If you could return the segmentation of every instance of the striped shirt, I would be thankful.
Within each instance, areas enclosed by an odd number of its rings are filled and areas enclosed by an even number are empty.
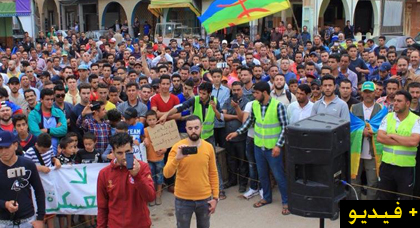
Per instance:
[[[288,125],[288,121],[285,106],[281,103],[279,103],[277,109],[277,116],[281,127],[281,131],[279,135],[279,138],[276,144],[276,146],[280,147],[284,146],[285,140],[285,134],[284,134],[286,126]],[[241,134],[245,133],[248,129],[248,128],[253,127],[256,121],[256,118],[254,113],[252,109],[251,110],[251,114],[246,121],[242,126],[242,127],[237,130],[238,133]],[[272,98],[270,98],[270,99],[266,105],[260,103],[261,107],[261,114],[262,118],[264,118],[269,105]],[[259,102],[255,100],[254,100],[254,102]]]
[[[40,154],[40,155],[44,163],[44,166],[48,167],[52,167],[52,158],[54,154],[53,151],[52,147],[50,147],[50,151],[49,149],[46,153]],[[35,146],[30,148],[25,152],[24,157],[31,159],[35,164],[40,165],[41,165],[41,163],[38,158],[36,154],[36,148]]]

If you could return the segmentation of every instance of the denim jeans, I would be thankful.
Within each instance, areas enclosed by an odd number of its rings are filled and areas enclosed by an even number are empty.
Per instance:
[[[155,184],[160,185],[162,185],[164,181],[163,173],[164,161],[165,160],[161,160],[161,161],[154,162],[150,161],[148,163],[151,170],[152,176],[152,178]]]
[[[210,228],[210,219],[209,206],[208,201],[212,199],[210,198],[203,200],[194,201],[175,198],[175,211],[177,222],[177,228],[190,228],[191,222],[192,214],[195,213],[197,222],[197,228]]]
[[[258,180],[258,174],[257,167],[255,159],[254,150],[254,138],[248,137],[247,136],[246,145],[246,154],[249,166],[249,178],[253,180],[250,180],[250,188],[254,190],[259,190],[260,186],[259,187],[259,182],[255,181],[254,180]]]
[[[206,139],[207,142],[213,145],[213,148],[215,153],[217,169],[218,173],[219,181],[219,190],[224,190],[224,185],[221,170],[220,163],[218,159],[218,157],[216,153],[215,139],[214,136],[209,137],[211,138]]]
[[[18,225],[13,225],[13,222],[11,221],[0,220],[0,228],[32,228],[32,222],[35,221],[35,216],[33,216],[27,219],[23,219],[22,223],[21,223]]]
[[[285,175],[284,168],[283,158],[282,154],[276,157],[272,157],[272,149],[262,149],[261,147],[255,146],[255,157],[257,165],[258,173],[260,182],[263,189],[263,199],[270,203],[272,202],[272,195],[271,184],[269,176],[270,169],[271,169],[280,191],[283,205],[288,205],[287,186],[287,180]],[[282,150],[281,153],[285,153]]]

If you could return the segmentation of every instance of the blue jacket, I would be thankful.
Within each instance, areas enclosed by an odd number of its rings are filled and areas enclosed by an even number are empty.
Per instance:
[[[53,128],[50,128],[50,132],[49,132],[51,136],[59,138],[64,137],[67,133],[67,122],[66,118],[64,114],[60,109],[56,108],[53,105],[51,112],[52,117],[56,117],[57,123],[61,123],[61,126]],[[32,134],[36,136],[40,135],[42,133],[41,130],[40,125],[43,119],[41,109],[41,103],[40,103],[35,106],[34,110],[31,111],[28,116],[28,123],[29,129]]]

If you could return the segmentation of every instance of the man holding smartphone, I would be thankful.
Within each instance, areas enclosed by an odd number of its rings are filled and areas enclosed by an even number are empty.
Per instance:
[[[154,185],[149,166],[144,162],[134,159],[133,154],[133,139],[128,133],[118,133],[111,137],[110,142],[112,148],[112,152],[115,158],[108,166],[101,170],[98,177],[97,192],[98,207],[97,228],[151,228],[150,213],[147,204],[155,200],[156,195]]]
[[[11,132],[5,131],[0,131],[0,191],[0,228],[10,228],[14,227],[27,228],[31,227],[38,228],[44,227],[45,205],[45,193],[35,164],[30,160],[21,156],[17,156],[16,152],[18,145],[18,140]],[[36,198],[37,210],[35,214],[32,196]],[[35,194],[32,194],[32,187],[34,190]]]
[[[166,178],[172,177],[176,172],[175,191],[175,212],[177,220],[177,228],[189,228],[191,223],[192,214],[195,213],[197,221],[197,228],[210,228],[210,215],[214,213],[218,202],[219,190],[219,182],[215,154],[212,144],[200,138],[202,131],[202,124],[200,119],[197,115],[192,115],[186,119],[186,130],[189,138],[181,140],[173,146],[169,154],[167,163],[164,168],[163,173]]]

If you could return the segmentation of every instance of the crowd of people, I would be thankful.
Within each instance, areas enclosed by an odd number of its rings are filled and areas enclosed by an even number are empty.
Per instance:
[[[46,36],[41,31],[35,40],[28,36],[16,48],[6,48],[0,52],[1,62],[0,73],[0,179],[2,183],[0,201],[0,227],[30,227],[29,223],[35,220],[34,227],[54,227],[55,216],[59,218],[61,228],[73,226],[74,218],[70,215],[45,215],[45,198],[38,172],[49,173],[53,166],[57,169],[66,164],[111,163],[98,174],[98,217],[86,216],[82,219],[90,227],[151,227],[148,207],[157,207],[163,203],[161,197],[165,189],[174,193],[177,224],[178,228],[190,227],[192,213],[196,213],[197,227],[210,227],[210,214],[214,213],[219,200],[226,199],[225,189],[236,186],[245,199],[258,198],[252,207],[259,208],[272,203],[272,189],[276,184],[281,194],[282,215],[289,215],[287,188],[287,176],[284,169],[286,126],[321,112],[350,121],[350,113],[367,122],[384,108],[390,113],[383,118],[379,131],[375,132],[367,125],[363,133],[360,157],[349,162],[357,164],[358,169],[351,182],[370,186],[367,190],[359,187],[351,197],[374,199],[408,199],[412,196],[420,196],[417,148],[420,138],[420,48],[412,37],[406,39],[408,48],[399,55],[394,46],[386,47],[386,36],[380,36],[378,45],[372,40],[354,40],[353,29],[348,23],[345,28],[327,27],[313,37],[304,26],[301,33],[282,23],[262,39],[259,34],[253,39],[239,32],[232,41],[222,40],[216,35],[209,35],[207,39],[189,38],[164,44],[162,36],[156,37],[157,42],[153,42],[148,35],[132,39],[127,31],[122,35],[120,30],[102,37],[97,41],[87,38],[83,32],[69,31],[68,38],[52,29]],[[148,129],[169,120],[176,121],[182,140],[167,150],[155,150]],[[33,209],[30,193],[17,196],[10,190],[14,182],[7,178],[7,169],[24,166],[32,172],[29,182],[35,189],[37,212]],[[218,147],[226,149],[228,181],[223,182],[220,162],[215,152]],[[126,153],[134,153],[135,159],[132,168],[127,169]],[[196,147],[195,154],[185,155],[183,147]],[[375,146],[376,142],[383,146],[382,152]],[[373,188],[388,190],[376,192]]]

